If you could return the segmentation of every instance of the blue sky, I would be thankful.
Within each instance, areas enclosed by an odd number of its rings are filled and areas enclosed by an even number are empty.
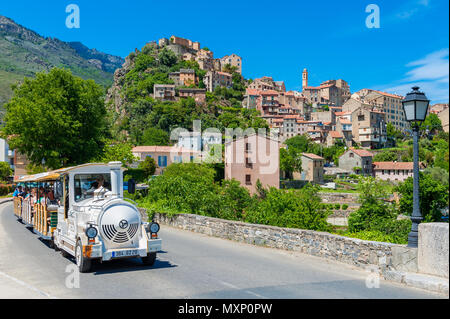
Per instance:
[[[3,1],[0,5],[0,13],[45,36],[55,37],[64,41],[79,41],[90,47],[108,53],[125,57],[136,48],[140,49],[149,41],[174,35],[197,41],[211,49],[216,57],[234,53],[243,56],[243,74],[247,79],[270,75],[276,80],[284,80],[288,89],[301,90],[301,71],[306,67],[309,71],[309,85],[318,85],[325,80],[342,78],[349,83],[352,92],[365,88],[381,89],[392,93],[405,94],[413,85],[418,84],[433,102],[447,102],[449,93],[449,75],[448,71],[449,51],[449,0],[408,0],[402,1],[352,0],[341,1],[241,0],[216,1],[210,0],[191,1],[115,0],[77,0]],[[65,24],[67,14],[64,9],[70,4],[77,4],[80,9],[80,29],[68,29]],[[367,28],[365,22],[368,15],[364,9],[372,2],[380,7],[380,28]]]

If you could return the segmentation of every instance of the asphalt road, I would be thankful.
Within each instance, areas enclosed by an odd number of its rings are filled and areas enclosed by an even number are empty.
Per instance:
[[[357,268],[302,254],[238,243],[163,226],[159,235],[163,240],[163,251],[159,253],[154,266],[150,268],[143,266],[139,259],[120,260],[96,265],[91,273],[80,275],[78,289],[73,278],[74,262],[51,249],[33,233],[17,220],[12,211],[12,203],[0,204],[0,298],[208,298],[262,299],[267,298],[443,298],[441,296],[381,280],[379,288],[366,288],[366,279],[369,273]]]

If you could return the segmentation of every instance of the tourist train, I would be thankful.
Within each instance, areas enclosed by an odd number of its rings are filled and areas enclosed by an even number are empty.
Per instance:
[[[48,241],[50,246],[66,257],[73,255],[80,272],[90,272],[93,260],[102,262],[122,258],[140,257],[144,265],[152,266],[155,261],[157,252],[161,250],[162,240],[158,238],[159,226],[156,222],[143,222],[140,212],[130,199],[124,198],[123,175],[124,170],[119,162],[111,162],[107,164],[86,164],[74,167],[64,168],[39,174],[23,176],[17,180],[18,185],[30,190],[29,194],[23,193],[14,197],[14,213],[25,226],[30,228],[43,239]],[[133,194],[136,186],[131,179],[128,183],[128,192]]]

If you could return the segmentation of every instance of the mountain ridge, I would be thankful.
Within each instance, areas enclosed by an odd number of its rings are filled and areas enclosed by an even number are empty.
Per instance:
[[[0,14],[0,113],[3,113],[3,104],[7,102],[12,95],[11,85],[19,81],[25,77],[32,77],[37,73],[43,71],[48,71],[55,67],[60,67],[68,69],[75,75],[87,79],[94,79],[98,84],[108,87],[113,83],[113,75],[114,71],[122,66],[125,61],[123,58],[107,54],[99,51],[95,49],[91,49],[79,42],[65,42],[53,37],[43,37],[36,32],[25,27],[17,23],[13,20]]]

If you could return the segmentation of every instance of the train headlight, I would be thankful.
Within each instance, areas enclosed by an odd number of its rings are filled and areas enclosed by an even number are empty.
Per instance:
[[[158,223],[154,222],[153,222],[151,223],[150,223],[148,228],[150,232],[150,233],[154,234],[158,233],[160,229],[160,225]]]
[[[91,226],[88,227],[85,232],[86,236],[90,239],[91,239],[96,237],[98,233],[97,229],[91,225]]]

